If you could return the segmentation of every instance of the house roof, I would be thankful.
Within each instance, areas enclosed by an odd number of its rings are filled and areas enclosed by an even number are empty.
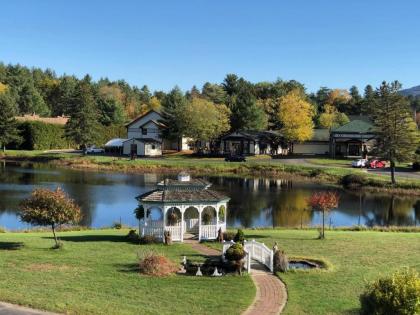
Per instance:
[[[156,139],[150,138],[132,138],[128,139],[122,142],[124,142],[124,143],[128,141],[132,141],[135,140],[140,142],[149,143],[160,143],[158,144],[162,143],[162,142]]]
[[[339,127],[333,129],[332,132],[335,133],[373,133],[374,131],[373,129],[374,127],[372,123],[364,120],[358,120],[353,120],[346,124]]]
[[[247,130],[245,131],[238,131],[227,134],[220,139],[226,139],[232,137],[239,137],[235,135],[234,134],[236,133],[244,138],[252,140],[266,139],[282,135],[279,132],[275,131],[263,131]]]
[[[130,122],[125,125],[127,127],[135,123],[139,120],[145,117],[151,113],[154,112],[160,115],[161,117],[161,113],[157,112],[159,111],[153,110],[149,110],[149,111],[135,118]]]
[[[155,120],[149,120],[147,121],[143,124],[140,126],[140,128],[151,122],[158,126],[159,127],[167,128],[166,127],[163,123],[162,123]]]
[[[229,200],[229,198],[218,192],[211,190],[207,189],[199,190],[166,190],[156,189],[141,195],[137,197],[138,200],[144,202],[157,202],[161,203],[170,202],[188,203],[207,202],[218,202],[226,200]]]

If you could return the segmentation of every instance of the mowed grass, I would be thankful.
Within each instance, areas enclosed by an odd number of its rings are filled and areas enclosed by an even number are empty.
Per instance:
[[[175,262],[180,262],[183,255],[194,260],[203,259],[186,244],[175,244],[171,246],[157,245],[137,245],[124,242],[123,236],[127,234],[128,230],[94,230],[90,231],[70,232],[58,233],[64,244],[63,250],[52,250],[53,241],[50,233],[0,233],[0,300],[41,309],[72,314],[239,314],[251,304],[255,294],[255,288],[250,277],[229,276],[218,278],[183,276],[177,275],[159,278],[139,275],[137,268],[137,252],[144,250],[153,250],[163,253]]]
[[[326,231],[326,240],[317,240],[318,234],[316,230],[245,230],[246,238],[266,243],[271,248],[276,241],[280,249],[284,250],[289,257],[300,256],[324,259],[333,266],[329,271],[319,271],[279,273],[279,277],[286,283],[289,296],[284,314],[323,314],[358,314],[359,306],[359,295],[364,289],[366,282],[392,273],[396,270],[403,267],[411,267],[417,269],[420,273],[420,233],[366,232]]]

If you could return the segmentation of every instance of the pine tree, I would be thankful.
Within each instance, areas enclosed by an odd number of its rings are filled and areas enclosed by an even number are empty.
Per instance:
[[[419,144],[419,136],[416,125],[414,121],[406,98],[397,92],[401,89],[401,85],[397,80],[390,84],[383,82],[376,92],[377,96],[376,100],[375,121],[376,130],[378,134],[376,145],[376,149],[381,155],[389,160],[391,165],[391,180],[392,184],[396,184],[395,175],[395,164],[398,160],[400,162],[409,161],[413,158],[415,151]]]
[[[98,127],[98,115],[92,89],[88,79],[84,79],[78,83],[74,96],[71,102],[71,116],[65,127],[66,138],[67,137],[72,140],[82,148],[86,148],[86,146],[94,143],[97,137]]]
[[[362,102],[362,114],[365,115],[372,116],[374,112],[375,100],[376,97],[375,92],[372,86],[371,85],[367,85],[364,90],[364,98]]]
[[[162,102],[162,122],[166,127],[163,131],[163,138],[174,140],[178,138],[183,136],[183,131],[182,121],[181,117],[187,104],[186,98],[182,92],[178,87],[174,87],[165,97]]]
[[[20,139],[17,127],[17,122],[15,118],[16,110],[16,105],[14,99],[10,96],[8,92],[0,93],[0,146],[2,146],[5,152],[6,145],[14,141],[19,141]]]
[[[241,79],[238,84],[238,94],[230,96],[231,100],[230,108],[231,112],[231,128],[233,131],[242,130],[261,130],[266,128],[268,123],[267,117],[263,109],[257,105],[255,97],[252,92],[252,86],[247,82]]]

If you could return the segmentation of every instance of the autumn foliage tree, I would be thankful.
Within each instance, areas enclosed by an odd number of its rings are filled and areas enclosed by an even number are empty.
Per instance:
[[[279,108],[278,117],[282,126],[281,131],[286,140],[290,142],[303,142],[312,138],[314,125],[313,121],[314,111],[313,107],[298,90],[294,90],[279,99]]]
[[[77,224],[82,219],[81,211],[78,205],[71,199],[67,195],[62,189],[58,188],[54,191],[42,188],[40,189],[35,189],[32,193],[30,197],[22,201],[20,205],[20,216],[22,221],[30,224],[42,226],[51,226],[55,242],[54,248],[60,248],[56,233],[56,228],[64,224]]]
[[[339,196],[337,192],[316,192],[310,197],[309,202],[310,207],[315,211],[322,211],[322,229],[320,237],[321,239],[325,239],[325,213],[330,211],[338,206],[339,200]]]

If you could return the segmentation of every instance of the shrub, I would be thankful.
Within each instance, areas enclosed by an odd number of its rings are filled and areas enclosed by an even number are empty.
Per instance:
[[[412,167],[413,170],[416,171],[420,171],[420,161],[415,161],[417,162],[413,162]]]
[[[341,180],[341,184],[344,188],[351,189],[357,189],[367,184],[367,180],[364,176],[356,174],[347,174],[349,175],[345,175]]]
[[[243,231],[241,230],[243,229],[238,229],[236,234],[234,238],[234,241],[237,242],[243,243],[245,239],[245,236]]]
[[[156,276],[166,276],[171,274],[177,271],[178,267],[171,261],[163,255],[152,252],[147,252],[139,255],[139,268],[140,272],[147,275]]]
[[[114,229],[121,229],[122,227],[122,223],[120,222],[114,222],[112,226]]]
[[[136,230],[132,229],[133,230],[130,230],[128,234],[127,233],[126,237],[129,242],[138,243],[140,242],[140,238],[139,235]]]
[[[225,253],[225,258],[230,261],[234,263],[239,274],[241,274],[243,265],[243,259],[246,255],[243,245],[239,243],[236,243],[229,247]]]
[[[317,168],[318,169],[314,169],[310,171],[309,176],[312,177],[317,177],[324,173],[321,169]]]
[[[139,237],[139,243],[142,244],[146,245],[149,244],[161,243],[161,242],[157,237],[150,235],[144,235],[146,236]]]
[[[274,270],[277,271],[283,272],[287,272],[289,268],[289,263],[288,258],[284,251],[277,250],[274,254],[273,265],[274,263]]]
[[[234,240],[236,233],[231,231],[225,231],[223,234],[223,239],[226,241],[230,241]]]
[[[420,278],[417,272],[407,269],[395,273],[390,277],[379,279],[368,285],[365,292],[360,296],[361,308],[361,314],[364,315],[414,315],[420,313]]]

